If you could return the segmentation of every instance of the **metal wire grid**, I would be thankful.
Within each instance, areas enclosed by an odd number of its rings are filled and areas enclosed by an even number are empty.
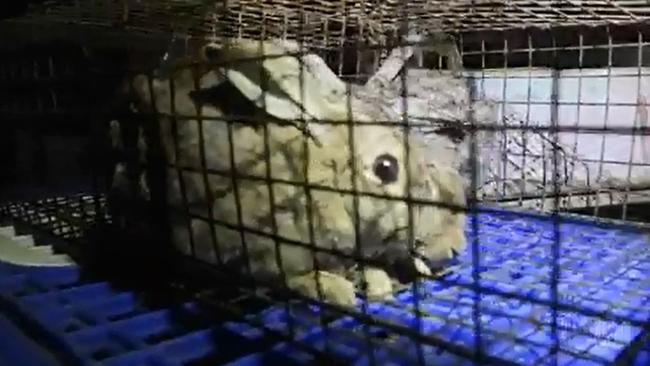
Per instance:
[[[504,197],[504,190],[498,194],[512,205],[532,206],[541,209],[554,209],[554,198],[548,196],[549,181],[536,187],[523,187],[527,176],[534,176],[532,183],[554,178],[552,160],[558,156],[561,197],[560,208],[592,207],[596,216],[600,206],[623,205],[619,218],[626,219],[626,203],[647,201],[648,194],[646,177],[648,147],[644,92],[647,75],[647,29],[641,25],[622,29],[601,28],[566,31],[536,31],[517,38],[507,34],[470,41],[478,51],[464,49],[463,54],[466,60],[480,53],[472,64],[484,67],[483,71],[469,73],[482,92],[478,98],[490,97],[501,106],[498,120],[511,128],[491,135],[497,141],[486,145],[490,147],[497,145],[496,163],[489,167],[496,181],[518,181],[518,187],[510,189],[510,197]],[[600,146],[597,154],[587,147],[589,143]],[[599,67],[603,69],[594,71],[588,67]],[[611,151],[617,148],[621,149],[617,155]],[[627,145],[631,147],[626,152],[621,150]],[[594,90],[603,91],[594,96]],[[485,198],[500,200],[494,196]],[[611,140],[619,141],[613,146]],[[482,156],[490,155],[488,150]]]
[[[48,20],[105,26],[122,25],[134,30],[152,31],[157,30],[168,31],[171,27],[190,28],[189,33],[201,37],[218,32],[220,36],[258,37],[263,27],[267,36],[293,38],[300,33],[302,39],[312,42],[319,42],[324,34],[335,44],[342,38],[359,35],[364,39],[381,40],[385,35],[398,29],[403,21],[418,22],[417,26],[425,29],[433,26],[444,31],[472,31],[517,28],[529,26],[543,27],[556,26],[589,26],[607,24],[622,24],[642,21],[650,15],[650,11],[644,0],[632,1],[592,0],[588,1],[553,0],[549,1],[514,0],[506,1],[457,0],[445,1],[304,1],[298,2],[282,0],[266,1],[246,1],[242,0],[223,2],[194,0],[160,1],[106,0],[87,2],[48,1],[35,10],[32,20],[43,21]],[[360,33],[342,35],[342,26],[359,28]]]
[[[28,225],[43,229],[56,236],[68,240],[78,239],[86,234],[86,229],[99,221],[110,222],[111,218],[106,212],[106,198],[83,195],[74,196],[56,197],[33,201],[5,202],[0,206],[0,214],[6,218]],[[96,206],[99,205],[101,214],[96,213]]]
[[[479,260],[477,256],[478,256],[479,251],[478,250],[478,243],[475,243],[475,244],[472,249],[472,253],[477,257],[474,258],[473,259],[473,264],[475,265],[474,270],[475,271],[477,271],[476,266],[478,266],[478,260]],[[557,325],[556,314],[552,314],[553,321],[552,319],[551,324],[552,327],[556,327]],[[559,253],[554,253],[554,267],[556,262],[557,264],[557,259],[559,259]],[[553,240],[555,241],[554,247],[555,246],[559,246],[559,243],[557,243],[557,240]],[[551,287],[553,287],[553,279],[551,279]],[[553,313],[557,311],[555,307],[553,307]],[[321,188],[323,187],[313,187],[314,189]],[[372,319],[364,318],[364,319],[369,321]],[[552,293],[558,290],[554,290],[550,292]],[[235,123],[231,121],[230,121],[227,123]],[[554,272],[557,272],[557,269],[554,269]],[[557,239],[557,235],[553,238]],[[476,293],[473,295],[478,296]],[[199,123],[201,123],[201,120],[199,120]],[[241,123],[243,121],[237,121]],[[551,302],[553,302],[553,299],[551,299]],[[180,120],[179,118],[179,122],[181,122]],[[417,294],[415,297],[417,298]],[[478,300],[477,298],[474,300]],[[531,299],[527,299],[528,301]],[[554,295],[557,296],[557,295],[558,294]],[[475,290],[477,289],[472,289]],[[417,305],[417,300],[416,303]],[[418,314],[419,316],[419,311]]]
[[[2,50],[2,61],[0,65],[0,113],[3,117],[3,134],[13,151],[7,151],[3,169],[7,174],[0,195],[0,212],[4,219],[40,228],[59,238],[70,240],[80,239],[96,221],[110,220],[107,210],[105,197],[94,193],[91,173],[100,161],[87,161],[98,158],[84,150],[93,133],[92,112],[98,114],[96,99],[101,93],[84,93],[90,89],[87,79],[90,74],[81,49],[64,43],[36,45],[29,44],[15,49],[7,44]],[[91,170],[84,172],[82,164],[90,162]],[[98,76],[94,81],[99,84],[101,80]]]

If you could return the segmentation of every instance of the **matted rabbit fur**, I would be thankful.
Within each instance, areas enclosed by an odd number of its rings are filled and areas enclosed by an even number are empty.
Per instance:
[[[347,85],[337,77],[317,54],[287,55],[300,50],[294,42],[233,40],[224,46],[207,45],[202,56],[212,62],[228,63],[221,66],[180,69],[172,73],[174,102],[172,111],[170,82],[168,78],[150,80],[141,74],[132,81],[142,111],[151,111],[151,91],[157,112],[168,116],[176,114],[177,136],[173,135],[171,117],[159,116],[162,143],[168,163],[195,171],[183,171],[181,181],[177,169],[169,167],[168,203],[179,208],[173,219],[174,244],[183,252],[213,263],[221,263],[237,267],[244,275],[250,270],[255,278],[273,283],[280,274],[279,258],[289,287],[313,298],[318,298],[320,292],[326,302],[348,306],[355,305],[355,260],[280,241],[278,247],[272,237],[274,224],[280,237],[305,243],[312,243],[308,222],[308,192],[312,201],[313,239],[317,247],[337,250],[352,256],[355,251],[354,207],[351,162],[355,164],[358,195],[359,233],[362,255],[386,264],[366,268],[363,284],[369,299],[390,298],[395,288],[391,280],[399,277],[398,262],[409,262],[418,273],[431,274],[428,264],[450,258],[465,247],[463,212],[433,205],[413,205],[415,252],[411,252],[407,243],[408,209],[404,201],[369,196],[362,193],[405,198],[407,189],[406,154],[404,134],[402,127],[387,124],[379,125],[367,122],[398,120],[359,100],[348,101]],[[410,193],[413,198],[462,207],[465,203],[463,185],[458,172],[451,167],[452,158],[442,147],[439,155],[414,133],[409,142],[411,172]],[[273,219],[265,158],[265,129],[268,133],[268,145],[275,212]],[[353,121],[354,150],[351,155],[348,124],[319,124],[314,120]],[[305,189],[296,183],[305,182],[304,165],[306,160],[309,184],[328,187],[334,190]],[[184,201],[180,190],[185,191],[190,212],[205,219],[189,218],[183,214]],[[206,167],[210,172],[203,180],[200,144],[204,145]],[[233,178],[229,175],[232,160],[237,174],[258,179]],[[234,115],[241,119],[229,128],[225,120]],[[257,231],[240,234],[238,216],[244,227]],[[209,216],[227,226],[207,223]],[[247,249],[248,265],[244,259],[243,243]],[[259,121],[255,123],[240,122],[242,118]],[[204,119],[199,128],[198,112]],[[308,158],[303,150],[307,139]],[[241,203],[241,213],[236,204],[237,197]],[[188,219],[191,224],[192,236],[188,232]],[[234,141],[231,152],[229,133]],[[315,272],[314,255],[318,265]]]

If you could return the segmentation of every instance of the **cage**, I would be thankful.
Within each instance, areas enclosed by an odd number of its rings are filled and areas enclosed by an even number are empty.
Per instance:
[[[647,120],[648,6],[642,1],[292,1],[97,0],[91,1],[45,1],[17,11],[0,21],[1,154],[7,158],[0,191],[0,260],[0,308],[36,313],[34,328],[44,329],[63,364],[148,365],[374,364],[489,365],[645,365],[649,363],[650,278],[649,191],[650,169]],[[282,265],[283,259],[316,272],[292,288]],[[460,232],[466,245],[455,244],[447,230]],[[345,155],[362,147],[361,159]],[[380,300],[370,295],[391,286]],[[412,160],[426,173],[410,172]],[[321,266],[346,273],[319,272]],[[355,304],[345,306],[352,290]]]

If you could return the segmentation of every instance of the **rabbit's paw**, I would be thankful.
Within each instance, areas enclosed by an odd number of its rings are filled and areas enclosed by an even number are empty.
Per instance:
[[[356,302],[354,286],[349,280],[339,275],[324,271],[313,272],[288,278],[288,287],[293,290],[313,299],[321,301],[319,296],[318,283],[320,283],[320,288],[322,297],[322,301],[332,304],[348,307],[353,307]]]
[[[384,270],[370,267],[368,268],[364,268],[362,279],[359,273],[355,271],[355,274],[358,279],[356,282],[361,290],[363,296],[364,296],[370,301],[384,301],[392,299],[394,290],[391,277]]]

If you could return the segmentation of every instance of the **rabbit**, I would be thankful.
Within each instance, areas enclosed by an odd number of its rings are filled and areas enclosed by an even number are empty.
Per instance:
[[[301,50],[295,42],[274,40],[260,41],[236,39],[222,45],[208,44],[200,49],[201,63],[192,67],[178,67],[167,75],[152,79],[142,74],[131,79],[141,112],[157,111],[164,156],[168,163],[167,202],[174,209],[171,218],[174,243],[181,252],[215,264],[229,266],[270,286],[284,277],[288,288],[305,296],[339,306],[351,307],[356,304],[355,293],[361,288],[370,300],[385,300],[394,297],[395,282],[403,282],[400,268],[410,268],[415,274],[430,275],[433,263],[451,258],[465,248],[464,212],[430,204],[413,204],[413,232],[415,251],[407,244],[409,219],[407,204],[402,199],[407,193],[407,165],[411,167],[409,192],[413,198],[464,208],[465,195],[460,175],[444,154],[438,154],[416,134],[410,136],[408,165],[403,131],[400,126],[375,123],[393,117],[354,97],[348,104],[347,85],[334,74],[320,57],[314,54],[290,54]],[[353,197],[353,175],[358,192],[358,235],[361,257],[374,261],[361,272],[356,271],[355,201]],[[354,154],[350,153],[349,128],[353,130]],[[307,216],[312,211],[313,231],[309,228]],[[306,182],[326,189],[300,187]],[[267,167],[274,182],[266,183]],[[308,243],[326,251],[316,253]],[[273,233],[289,242],[273,240]],[[237,228],[240,222],[248,231],[240,232]],[[334,121],[353,121],[352,126]],[[379,198],[375,195],[389,196],[397,199]],[[264,160],[267,151],[271,166]],[[333,121],[326,125],[315,120]]]

